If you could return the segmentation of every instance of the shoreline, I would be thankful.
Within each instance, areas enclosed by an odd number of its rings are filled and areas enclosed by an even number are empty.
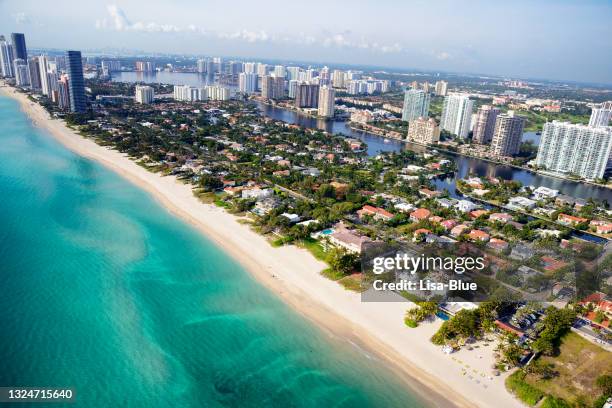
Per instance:
[[[99,145],[66,127],[62,121],[50,118],[45,109],[11,87],[0,87],[0,93],[17,100],[34,125],[47,131],[60,143],[77,154],[95,160],[149,193],[170,212],[188,222],[244,267],[252,277],[268,288],[295,310],[321,328],[328,335],[340,338],[385,362],[385,366],[404,381],[417,398],[433,406],[483,406],[523,407],[506,389],[504,383],[505,375],[489,380],[483,378],[483,384],[465,375],[455,357],[468,361],[474,367],[490,366],[490,359],[474,355],[483,352],[462,350],[450,356],[444,354],[428,341],[441,322],[423,324],[416,329],[404,327],[403,316],[410,303],[362,303],[359,294],[347,291],[339,285],[318,274],[326,266],[305,250],[292,246],[273,248],[266,239],[239,222],[238,218],[217,207],[201,203],[192,193],[191,186],[176,182],[176,178],[148,172],[122,153]],[[492,346],[487,352],[493,353]]]

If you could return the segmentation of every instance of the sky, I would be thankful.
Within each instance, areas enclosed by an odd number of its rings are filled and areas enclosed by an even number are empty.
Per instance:
[[[487,74],[521,78],[534,78],[612,84],[612,1],[580,0],[515,0],[511,1],[483,0],[310,0],[306,1],[276,0],[117,0],[111,1],[89,0],[0,0],[0,34],[24,32],[29,47],[72,49],[131,49],[149,52],[229,56],[300,61],[319,61],[328,63],[385,66],[392,68]]]

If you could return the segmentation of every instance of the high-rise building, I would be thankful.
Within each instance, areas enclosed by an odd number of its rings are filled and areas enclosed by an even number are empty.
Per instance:
[[[66,51],[67,67],[67,71],[69,82],[70,104],[70,108],[72,112],[85,112],[87,107],[86,104],[86,100],[84,84],[83,70],[81,52],[79,51]]]
[[[593,127],[608,126],[612,117],[612,101],[607,101],[598,106],[593,108],[589,122],[589,126]]]
[[[149,61],[136,61],[135,63],[135,67],[136,71],[150,73],[154,71],[155,71],[156,66],[155,62]]]
[[[261,94],[263,98],[270,99],[280,99],[284,97],[285,83],[284,77],[280,77],[268,75],[266,75],[261,78]]]
[[[135,99],[137,103],[144,104],[149,104],[153,102],[154,98],[154,89],[150,86],[136,85],[135,90]]]
[[[430,99],[429,95],[423,90],[411,89],[405,91],[402,118],[403,121],[410,121],[422,117],[428,117]]]
[[[285,66],[281,65],[276,65],[274,68],[274,74],[276,77],[280,77],[285,78],[286,76],[286,71]]]
[[[300,68],[296,66],[291,66],[286,69],[288,76],[287,75],[288,80],[298,80],[300,71]]]
[[[468,136],[470,125],[473,105],[473,101],[466,95],[455,94],[445,97],[442,111],[440,127],[445,130],[464,139]]]
[[[318,109],[318,115],[324,117],[333,117],[335,113],[335,90],[330,86],[320,86]]]
[[[275,99],[281,99],[285,97],[285,77],[283,76],[275,76],[273,77],[274,89],[274,95],[273,95]]]
[[[495,128],[496,119],[500,112],[499,108],[488,105],[483,105],[478,109],[473,125],[473,142],[481,144],[487,144],[491,142]]]
[[[515,156],[519,151],[520,146],[525,123],[525,118],[520,116],[515,115],[514,111],[507,111],[509,112],[497,115],[495,126],[491,143],[491,151],[494,156]]]
[[[198,59],[197,62],[197,69],[198,73],[204,73],[208,72],[206,70],[207,68],[206,59]]]
[[[288,97],[292,99],[295,99],[297,86],[298,86],[299,82],[298,80],[290,80],[288,83]]]
[[[229,88],[215,85],[205,87],[206,93],[206,97],[211,100],[221,101],[225,101],[230,99],[231,93]]]
[[[257,69],[256,67],[257,63],[253,62],[247,62],[245,63],[244,64],[244,72],[247,73],[257,73]]]
[[[242,62],[238,61],[230,61],[229,64],[229,73],[233,75],[237,75],[243,72],[244,68],[242,67],[244,66]]]
[[[261,77],[261,96],[266,99],[273,99],[274,86],[273,85],[273,80],[272,76],[268,75],[265,75]]]
[[[214,73],[215,72],[219,72],[220,73],[224,72],[224,63],[221,57],[213,57],[212,61],[214,65],[215,69]]]
[[[70,108],[70,100],[69,81],[68,76],[64,74],[60,78],[58,82],[58,98],[57,102],[60,108],[66,110]]]
[[[24,87],[26,86],[30,86],[30,82],[29,71],[28,66],[25,60],[19,58],[14,60],[13,69],[16,81],[16,85]]]
[[[543,129],[536,159],[536,165],[542,169],[563,174],[573,174],[588,179],[595,179],[603,177],[612,149],[612,127],[594,127],[566,122],[553,121],[545,124]]]
[[[47,74],[47,82],[49,85],[49,93],[48,95],[52,102],[59,104],[59,77],[57,73],[53,71],[49,71]]]
[[[295,106],[298,108],[313,108],[318,107],[319,85],[306,83],[301,83],[296,86],[295,97]]]
[[[420,117],[410,121],[407,136],[407,140],[411,142],[427,145],[437,143],[440,137],[440,129],[436,122],[433,118]]]
[[[49,96],[50,89],[50,85],[48,79],[48,63],[47,65],[48,60],[46,56],[42,55],[38,57],[38,64],[40,76],[41,87],[41,91],[43,95]]]
[[[247,73],[248,72],[244,72],[239,74],[239,91],[243,93],[249,94],[254,93],[257,89],[257,85],[258,77],[256,73],[251,72]]]
[[[40,71],[37,57],[28,59],[28,65],[31,88],[33,90],[40,90],[41,88]]]
[[[109,75],[113,72],[121,71],[121,62],[117,60],[103,60],[101,61],[101,65],[102,71],[106,74],[104,75]]]
[[[332,74],[332,83],[333,87],[338,88],[344,88],[345,86],[345,72],[340,70],[334,70]]]
[[[448,83],[446,81],[442,80],[440,81],[436,81],[435,86],[435,94],[438,96],[446,96],[447,92]]]
[[[268,67],[266,64],[260,63],[259,63],[257,67],[257,72],[260,77],[267,75],[268,71]]]
[[[173,96],[175,100],[180,101],[201,101],[207,99],[207,93],[206,88],[192,87],[188,85],[179,86],[178,84],[173,87]]]
[[[14,77],[13,69],[14,53],[13,46],[6,40],[4,36],[0,36],[0,74],[4,77]]]
[[[11,42],[13,46],[14,56],[17,59],[21,59],[27,62],[27,51],[25,37],[24,33],[11,33]]]
[[[326,65],[325,67],[323,67],[319,73],[319,84],[322,85],[330,85],[331,83],[331,74],[329,69]]]

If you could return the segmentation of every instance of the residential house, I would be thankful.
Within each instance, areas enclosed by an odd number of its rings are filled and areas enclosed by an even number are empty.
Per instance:
[[[498,252],[501,252],[508,248],[509,244],[504,240],[496,238],[491,238],[488,243],[487,246],[492,249]]]
[[[464,224],[459,224],[461,225],[457,225],[450,230],[450,234],[451,236],[456,238],[463,234],[465,231],[470,229],[470,227]]]
[[[444,208],[449,208],[449,209],[455,206],[458,201],[456,199],[446,198],[440,198],[436,200],[439,205]]]
[[[414,222],[417,222],[428,219],[430,217],[431,213],[428,209],[423,208],[419,208],[411,213],[410,216],[410,220]]]
[[[288,213],[282,213],[281,216],[284,217],[288,219],[290,223],[296,223],[300,221],[300,217],[298,214]]]
[[[399,202],[394,205],[394,208],[399,211],[404,213],[411,212],[415,209],[415,206],[409,203],[403,202]]]
[[[557,197],[559,193],[559,191],[542,186],[540,186],[533,191],[533,197],[537,200],[541,200],[553,198]]]
[[[557,221],[558,223],[569,226],[575,226],[582,223],[588,222],[588,219],[574,216],[562,213],[558,215]]]
[[[393,214],[381,208],[374,207],[370,205],[366,205],[361,209],[356,212],[361,220],[366,216],[372,216],[376,220],[382,220],[387,221],[393,218]]]
[[[419,194],[427,198],[434,198],[438,197],[442,195],[442,193],[441,191],[426,189],[428,188],[423,188],[419,190]]]
[[[474,229],[468,234],[468,238],[472,241],[486,242],[490,239],[490,235],[482,230]]]
[[[241,195],[242,199],[256,199],[258,202],[266,198],[274,196],[274,191],[269,188],[261,188],[257,187],[255,188],[247,189],[243,189]]]
[[[469,214],[472,219],[476,219],[480,217],[488,214],[488,211],[484,210],[480,209],[482,210],[475,210],[470,212]]]
[[[466,200],[460,200],[455,204],[455,208],[459,211],[466,213],[467,213],[474,210],[479,206],[474,203],[470,201]]]
[[[506,207],[511,209],[520,211],[523,210],[528,210],[533,208],[536,206],[536,202],[525,197],[519,196],[510,198],[508,203]]]
[[[493,213],[489,218],[490,221],[499,222],[504,224],[513,220],[513,218],[510,214],[506,213]]]
[[[336,227],[334,232],[332,234],[328,235],[329,241],[332,245],[343,248],[350,252],[359,254],[362,252],[364,244],[371,242],[371,239],[358,233],[354,231],[341,226],[342,227]]]
[[[457,222],[454,220],[450,219],[439,222],[441,223],[439,224],[446,229],[445,230],[449,231],[457,225]]]

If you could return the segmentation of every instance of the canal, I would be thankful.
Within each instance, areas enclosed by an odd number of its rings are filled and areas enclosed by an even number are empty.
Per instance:
[[[599,200],[606,200],[612,204],[612,190],[588,184],[571,181],[534,173],[509,166],[491,163],[483,160],[452,154],[448,154],[456,164],[458,171],[452,176],[441,179],[432,180],[439,190],[447,189],[452,196],[457,196],[455,188],[456,180],[464,178],[469,174],[473,174],[483,177],[497,177],[507,180],[517,180],[524,185],[543,186],[558,190],[564,194],[585,199],[592,198]],[[263,115],[281,121],[302,126],[307,128],[323,130],[333,134],[339,134],[364,141],[368,146],[368,155],[375,155],[381,152],[407,150],[422,152],[433,149],[384,137],[361,131],[356,131],[348,127],[346,122],[337,120],[323,120],[300,114],[294,111],[258,102],[255,102]],[[121,72],[113,73],[112,81],[123,82],[163,83],[165,84],[203,86],[215,83],[215,78],[195,73],[162,72],[148,74],[137,72]],[[523,140],[531,140],[537,144],[540,137],[531,131],[524,134]]]

